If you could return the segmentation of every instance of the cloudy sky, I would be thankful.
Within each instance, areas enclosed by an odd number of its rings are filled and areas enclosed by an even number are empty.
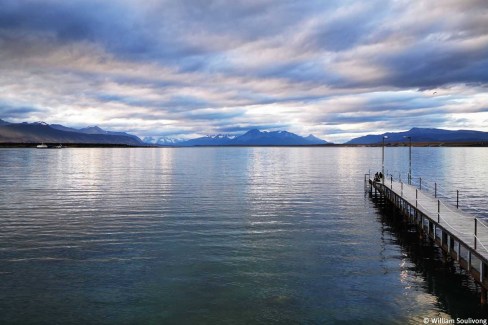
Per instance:
[[[11,122],[42,121],[76,127],[99,125],[106,129],[128,131],[140,136],[164,136],[184,138],[217,133],[237,134],[254,127],[264,130],[287,130],[303,135],[312,133],[329,141],[341,142],[364,134],[406,130],[412,127],[438,127],[450,129],[472,129],[488,131],[488,3],[484,0],[371,0],[365,1],[269,0],[1,0],[0,12],[0,118]]]

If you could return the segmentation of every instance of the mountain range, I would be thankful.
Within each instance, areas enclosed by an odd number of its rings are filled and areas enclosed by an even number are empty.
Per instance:
[[[176,145],[183,146],[281,146],[285,145],[289,146],[306,145],[313,145],[328,144],[328,142],[311,135],[304,137],[285,131],[262,131],[255,129],[253,129],[239,136],[218,134],[218,135],[202,137],[180,142]]]
[[[56,143],[71,144],[75,143],[80,144],[95,144],[118,145],[124,145],[137,146],[146,145],[136,136],[121,132],[112,132],[103,130],[97,127],[93,127],[81,129],[75,129],[56,124],[50,125],[43,122],[25,123],[10,123],[0,119],[0,143]]]
[[[161,137],[157,138],[147,137],[142,140],[137,136],[124,132],[107,131],[97,126],[76,129],[57,124],[49,124],[42,122],[26,123],[11,123],[0,119],[0,143],[30,144],[39,143],[86,144],[145,146],[177,146],[181,147],[202,146],[284,146],[321,145],[332,144],[312,135],[305,137],[286,131],[263,131],[252,129],[241,135],[230,135],[222,134],[206,136],[187,140]],[[456,131],[431,128],[413,128],[407,131],[367,135],[350,140],[344,145],[378,145],[382,143],[384,138],[386,143],[406,143],[410,141],[416,143],[488,143],[488,132],[461,130]]]
[[[180,146],[184,147],[197,146],[277,146],[314,145],[329,144],[329,142],[318,138],[312,135],[305,137],[300,136],[290,132],[284,131],[262,131],[255,129],[253,129],[241,135],[233,135],[223,134],[211,135],[187,140],[161,137],[160,138],[146,137],[143,141],[149,144],[164,146]]]
[[[344,144],[364,145],[381,144],[385,136],[385,142],[391,143],[410,142],[410,138],[413,143],[462,143],[483,142],[488,141],[488,132],[465,130],[450,130],[431,128],[413,128],[407,131],[395,133],[391,132],[375,135],[368,135],[352,139]]]
[[[0,143],[57,143],[68,144],[72,143],[83,144],[123,145],[138,146],[158,145],[161,146],[182,146],[186,147],[197,146],[251,146],[260,145],[277,146],[300,145],[311,145],[328,144],[328,142],[311,135],[304,137],[285,131],[260,131],[256,129],[251,130],[239,136],[218,134],[219,135],[208,136],[187,140],[174,139],[168,138],[158,138],[146,137],[143,141],[136,136],[123,132],[106,131],[97,126],[78,129],[68,127],[58,124],[49,124],[42,122],[26,123],[10,123],[0,119]]]

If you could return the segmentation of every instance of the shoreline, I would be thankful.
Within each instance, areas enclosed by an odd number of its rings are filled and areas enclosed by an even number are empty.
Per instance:
[[[156,145],[139,145],[117,144],[78,143],[54,143],[44,142],[50,149],[61,144],[64,150],[66,148],[187,148],[216,147],[296,147],[382,147],[382,144],[327,144],[305,145],[206,145],[184,146],[172,145],[174,146]],[[416,143],[412,143],[412,147],[488,147],[488,142],[418,142]],[[41,143],[0,143],[0,148],[34,148]],[[402,142],[400,143],[385,143],[385,147],[408,147],[409,143]]]

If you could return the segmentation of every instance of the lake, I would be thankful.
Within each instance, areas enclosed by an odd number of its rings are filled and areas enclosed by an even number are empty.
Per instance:
[[[421,323],[424,317],[484,317],[487,310],[480,307],[476,289],[467,276],[451,272],[454,266],[443,263],[436,249],[398,231],[387,215],[364,191],[364,173],[381,171],[382,148],[311,147],[253,147],[227,148],[69,148],[60,150],[0,149],[0,324],[294,324]],[[460,189],[460,206],[485,219],[488,215],[486,200],[488,193],[488,148],[412,148],[412,165],[414,182],[422,176],[423,188],[430,190],[437,181],[442,196],[452,201]],[[408,171],[408,148],[385,148],[385,170],[406,180]]]

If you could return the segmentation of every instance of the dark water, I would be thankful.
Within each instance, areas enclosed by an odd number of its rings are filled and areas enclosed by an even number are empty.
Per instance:
[[[484,315],[474,286],[467,277],[449,271],[454,266],[441,263],[437,251],[427,244],[401,234],[377,205],[363,191],[364,172],[381,169],[381,150],[377,148],[180,148],[176,149],[66,149],[60,150],[0,149],[0,324],[7,324],[269,324],[404,323],[420,324],[424,317],[478,317]],[[465,148],[414,148],[414,175],[422,175],[427,186],[430,179],[439,181],[445,189],[462,188],[464,202],[476,206],[483,215],[488,195],[487,149]],[[387,148],[385,162],[389,171],[405,174],[408,170],[408,148]]]

